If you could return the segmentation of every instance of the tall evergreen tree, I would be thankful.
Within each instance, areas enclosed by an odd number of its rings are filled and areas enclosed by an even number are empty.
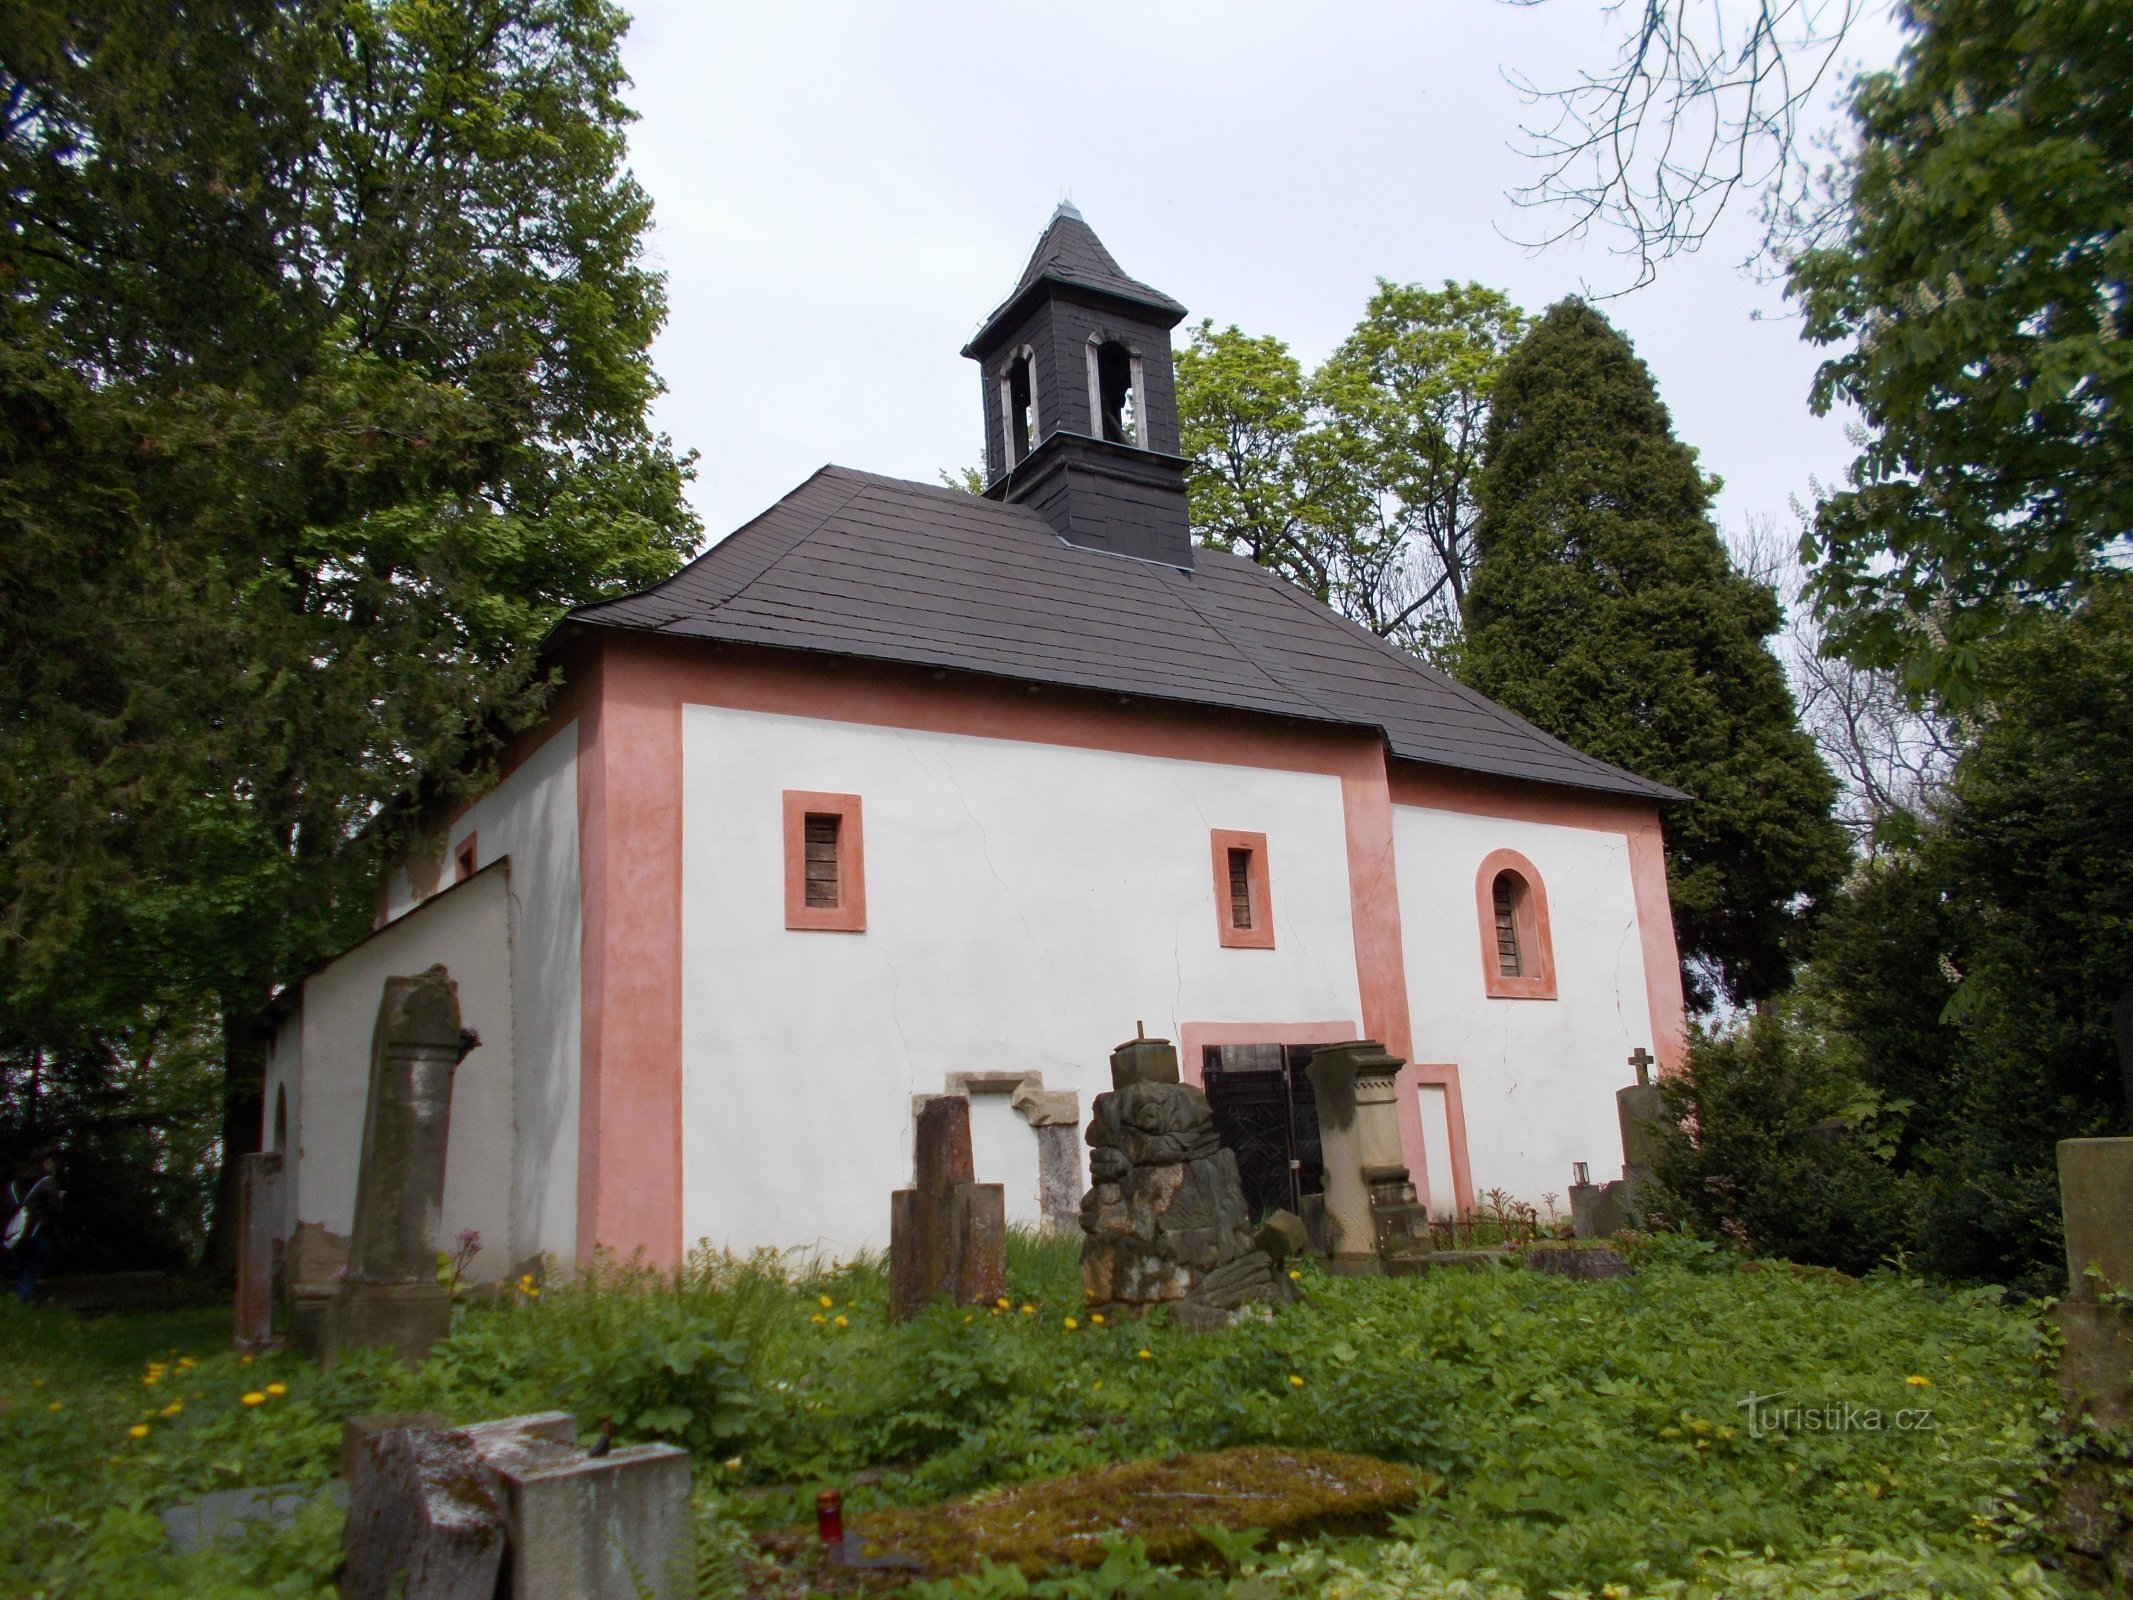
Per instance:
[[[1593,308],[1573,299],[1554,306],[1511,356],[1494,390],[1462,668],[1470,683],[1577,748],[1688,793],[1664,818],[1669,881],[1691,1004],[1706,1008],[1719,993],[1739,1004],[1767,998],[1788,982],[1802,915],[1841,880],[1848,846],[1831,813],[1836,783],[1802,730],[1780,666],[1763,643],[1782,621],[1775,594],[1733,569],[1708,513],[1714,487],[1674,434],[1649,372],[1622,336]]]

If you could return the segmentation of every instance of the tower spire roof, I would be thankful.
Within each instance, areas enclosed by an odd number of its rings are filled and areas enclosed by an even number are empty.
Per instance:
[[[1186,306],[1125,273],[1071,202],[1062,201],[1054,212],[1012,293],[988,317],[962,353],[976,356],[1002,325],[1018,317],[1028,297],[1048,283],[1100,295],[1157,313],[1163,327],[1173,326],[1186,315]]]

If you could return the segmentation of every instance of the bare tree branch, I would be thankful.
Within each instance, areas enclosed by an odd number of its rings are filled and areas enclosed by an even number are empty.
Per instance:
[[[1511,194],[1519,205],[1553,214],[1548,231],[1523,243],[1538,247],[1602,230],[1637,268],[1633,288],[1652,282],[1660,261],[1701,248],[1736,191],[1758,193],[1765,225],[1763,256],[1813,198],[1818,174],[1811,159],[1825,85],[1854,26],[1883,0],[1612,0],[1604,12],[1629,23],[1613,66],[1559,86],[1543,86],[1512,70],[1504,75],[1537,112],[1521,130],[1525,153],[1539,165],[1540,177]],[[1529,7],[1546,0],[1504,0]]]

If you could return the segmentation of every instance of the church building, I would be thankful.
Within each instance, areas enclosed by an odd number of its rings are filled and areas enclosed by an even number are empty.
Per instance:
[[[1634,1050],[1679,1064],[1684,1011],[1659,830],[1672,790],[1580,754],[1243,559],[1192,544],[1169,339],[1185,307],[1126,275],[1072,206],[1060,206],[1011,292],[962,350],[979,369],[988,483],[982,495],[828,465],[672,577],[640,593],[572,611],[543,645],[564,686],[488,792],[449,819],[438,851],[389,873],[372,936],[287,991],[267,1086],[265,1145],[288,1160],[286,1235],[299,1221],[349,1231],[372,1027],[383,977],[445,963],[482,1043],[458,1069],[441,1234],[480,1230],[479,1278],[544,1252],[565,1266],[603,1248],[672,1265],[696,1242],[842,1253],[886,1244],[890,1192],[910,1182],[913,1097],[968,1093],[980,1180],[1005,1183],[1009,1222],[1070,1226],[1087,1177],[1081,1131],[1120,1039],[1167,1036],[1211,1101],[1256,1207],[1291,1206],[1318,1186],[1316,1118],[1302,1068],[1314,1045],[1368,1036],[1406,1060],[1397,1100],[1406,1162],[1433,1214],[1465,1213],[1492,1192],[1537,1204],[1567,1191],[1576,1162],[1608,1178],[1622,1162],[1614,1099]]]

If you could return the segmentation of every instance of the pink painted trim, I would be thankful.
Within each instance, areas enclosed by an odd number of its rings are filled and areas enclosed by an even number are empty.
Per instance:
[[[1653,1037],[1651,1047],[1661,1075],[1678,1072],[1684,1064],[1686,1047],[1685,999],[1667,881],[1661,826],[1656,817],[1628,835],[1630,863]]]
[[[1476,876],[1476,896],[1486,994],[1492,998],[1555,1000],[1557,995],[1550,920],[1543,880],[1530,861],[1515,850],[1499,849],[1484,857]],[[1497,877],[1508,870],[1520,883],[1512,899],[1521,965],[1529,970],[1518,977],[1503,974],[1496,940],[1494,887]]]
[[[863,932],[866,926],[866,912],[861,798],[857,795],[789,790],[783,792],[784,906],[787,930]],[[839,819],[837,842],[839,903],[834,907],[816,907],[806,904],[805,822],[809,816],[832,815]]]
[[[1347,1020],[1320,1022],[1281,1023],[1265,1022],[1191,1022],[1179,1024],[1181,1071],[1185,1083],[1204,1088],[1203,1055],[1206,1047],[1233,1044],[1267,1044],[1294,1045],[1350,1042],[1358,1037],[1354,1022]]]
[[[1220,945],[1226,948],[1274,949],[1275,943],[1266,834],[1222,829],[1211,829],[1210,836],[1215,888],[1217,929]],[[1233,925],[1229,878],[1229,851],[1237,849],[1248,851],[1247,890],[1251,927],[1241,929]]]
[[[461,882],[474,875],[479,868],[478,835],[477,831],[471,831],[455,846],[453,855],[454,865],[454,883]]]
[[[581,1263],[603,1247],[671,1269],[682,1257],[681,978],[682,793],[680,704],[643,653],[608,649],[591,662],[592,692],[579,721],[582,996],[577,1244]]]

